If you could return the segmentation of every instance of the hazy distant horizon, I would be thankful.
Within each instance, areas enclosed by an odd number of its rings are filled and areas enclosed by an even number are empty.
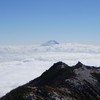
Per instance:
[[[41,45],[51,40],[47,40],[47,41],[38,42],[30,43],[12,43],[0,44],[0,46],[33,46],[31,45],[36,46],[43,46]],[[100,46],[100,44],[98,43],[92,43],[78,42],[68,42],[70,41],[66,42],[67,41],[64,42],[60,41],[62,42],[54,40],[60,44],[57,45],[62,44],[74,44],[87,45],[96,46]]]
[[[51,40],[46,40],[48,41],[40,41],[36,42],[26,43],[25,42],[23,43],[19,42],[21,43],[16,42],[18,43],[0,43],[0,46],[6,46],[9,45],[7,46],[13,45],[11,46],[15,46],[19,45],[17,46],[23,45],[21,46],[27,45],[25,46],[30,45],[41,45]],[[54,40],[60,44],[63,44],[68,43],[69,45],[69,43],[73,44],[77,44],[90,45],[95,45],[99,46],[100,44],[98,43],[94,43],[90,42],[92,43],[86,42],[82,42],[68,41],[60,41]]]

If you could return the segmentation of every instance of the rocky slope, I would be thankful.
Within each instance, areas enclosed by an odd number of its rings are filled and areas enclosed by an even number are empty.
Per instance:
[[[79,62],[74,66],[69,66],[62,62],[57,62],[59,63],[55,63],[51,68],[46,71],[39,77],[33,80],[28,83],[13,90],[12,91],[1,98],[0,99],[1,100],[100,100],[100,67],[87,66],[82,64],[83,63]]]

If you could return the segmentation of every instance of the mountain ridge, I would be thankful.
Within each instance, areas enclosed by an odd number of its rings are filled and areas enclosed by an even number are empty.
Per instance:
[[[39,77],[33,80],[28,83],[13,90],[12,91],[1,98],[0,99],[1,100],[100,100],[100,67],[89,66],[85,65],[80,62],[73,66],[69,66],[61,61],[56,63],[47,70]]]

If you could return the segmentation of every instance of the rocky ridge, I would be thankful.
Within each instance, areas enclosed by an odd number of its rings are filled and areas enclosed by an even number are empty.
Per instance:
[[[73,66],[69,66],[66,64],[62,62],[57,62],[47,70],[39,77],[33,80],[28,83],[13,90],[1,98],[0,99],[1,100],[100,100],[100,67],[89,66],[85,65],[80,62]]]

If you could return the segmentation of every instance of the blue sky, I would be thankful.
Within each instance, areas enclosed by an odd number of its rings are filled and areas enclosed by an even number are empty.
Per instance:
[[[47,41],[52,39],[57,41],[60,42],[76,42],[83,43],[96,44],[100,44],[100,0],[0,0],[0,44],[28,44],[39,43]]]

